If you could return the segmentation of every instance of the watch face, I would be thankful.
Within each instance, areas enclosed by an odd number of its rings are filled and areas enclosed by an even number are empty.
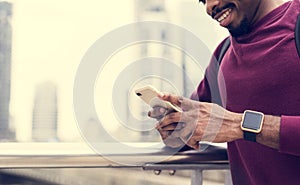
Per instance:
[[[253,130],[259,131],[261,128],[262,123],[264,115],[263,114],[259,112],[249,111],[245,111],[243,120],[242,125],[243,128]]]

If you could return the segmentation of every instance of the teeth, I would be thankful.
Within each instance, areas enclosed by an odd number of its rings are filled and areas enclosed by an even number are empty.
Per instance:
[[[219,22],[220,22],[227,18],[228,14],[229,15],[231,11],[231,9],[228,10],[221,15],[217,20]]]

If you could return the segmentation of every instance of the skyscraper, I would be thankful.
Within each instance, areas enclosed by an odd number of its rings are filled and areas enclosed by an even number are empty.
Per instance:
[[[13,140],[15,137],[15,133],[10,130],[9,125],[9,118],[10,116],[9,111],[10,96],[11,82],[11,57],[12,35],[12,28],[11,24],[12,12],[12,4],[7,2],[0,2],[0,140]]]
[[[165,6],[165,0],[134,0],[134,19],[138,24],[134,24],[135,34],[130,36],[134,37],[138,42],[127,47],[132,53],[128,52],[129,58],[126,60],[132,62],[120,73],[119,77],[124,77],[116,80],[115,86],[118,86],[116,93],[113,96],[113,100],[115,104],[114,110],[119,123],[118,129],[114,135],[121,141],[128,142],[154,142],[159,141],[159,134],[154,128],[155,120],[148,117],[147,112],[151,109],[134,94],[134,90],[144,85],[150,84],[156,87],[157,89],[166,91],[164,80],[165,75],[167,79],[173,78],[173,74],[167,72],[157,64],[161,61],[165,61],[170,55],[169,47],[165,44],[153,41],[148,42],[150,38],[154,37],[163,42],[167,42],[168,33],[168,26],[155,27],[155,29],[149,29],[149,25],[142,23],[145,21],[163,21],[167,22],[168,18],[168,13]],[[133,33],[125,33],[129,35]]]
[[[55,142],[58,140],[57,135],[57,121],[58,117],[57,98],[57,92],[56,85],[50,82],[44,82],[46,83],[39,84],[36,88],[35,98],[34,102],[32,122],[32,140],[38,142]]]
[[[180,60],[172,60],[177,53],[174,53],[171,47],[163,43],[168,43],[170,35],[169,25],[167,24],[158,28],[154,29],[148,29],[148,26],[144,27],[143,28],[144,24],[142,24],[137,27],[139,35],[137,35],[142,42],[139,46],[140,46],[138,53],[139,53],[139,58],[143,58],[149,61],[148,65],[144,65],[136,72],[140,74],[139,85],[137,82],[137,86],[144,84],[150,84],[154,86],[158,89],[162,91],[170,91],[171,86],[177,87],[181,90],[183,85],[182,82],[182,78],[181,74],[176,74],[171,71],[167,71],[162,65],[158,65],[158,61],[163,63],[169,61],[176,63],[180,63]],[[160,22],[169,22],[169,13],[166,8],[165,0],[135,0],[135,20],[143,22],[143,21]],[[159,141],[159,137],[158,132],[154,128],[153,123],[155,120],[147,118],[147,112],[151,109],[145,104],[139,104],[136,102],[131,102],[134,106],[136,115],[140,115],[144,119],[140,119],[140,136],[139,141]],[[150,42],[144,41],[154,37],[154,38],[158,38],[159,42]],[[132,122],[134,120],[133,116],[129,116],[128,123]],[[176,84],[172,84],[171,81],[176,81]],[[155,74],[148,76],[146,74]]]

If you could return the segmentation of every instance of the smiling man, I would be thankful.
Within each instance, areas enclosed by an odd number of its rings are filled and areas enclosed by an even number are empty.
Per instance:
[[[166,145],[173,147],[180,147],[186,145],[199,150],[199,141],[228,142],[228,152],[233,182],[237,185],[266,185],[299,184],[300,178],[300,59],[297,51],[295,37],[297,17],[300,13],[300,0],[283,1],[276,0],[203,0],[201,1],[206,7],[207,13],[223,27],[227,28],[230,33],[230,39],[231,43],[224,56],[219,70],[215,66],[225,40],[217,47],[204,77],[190,99],[164,93],[160,98],[182,107],[183,112],[176,112],[165,115],[157,124],[157,129]],[[215,90],[220,92],[222,106],[215,105],[214,97]],[[163,113],[163,108],[151,110],[150,116],[154,118]],[[215,79],[216,84],[210,79]]]

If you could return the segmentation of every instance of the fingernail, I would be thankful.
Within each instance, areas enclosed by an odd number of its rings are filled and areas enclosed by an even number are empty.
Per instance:
[[[183,101],[183,97],[181,96],[178,97],[178,102],[182,103]]]
[[[159,109],[160,113],[164,113],[165,111],[165,109],[163,108],[161,108]]]

